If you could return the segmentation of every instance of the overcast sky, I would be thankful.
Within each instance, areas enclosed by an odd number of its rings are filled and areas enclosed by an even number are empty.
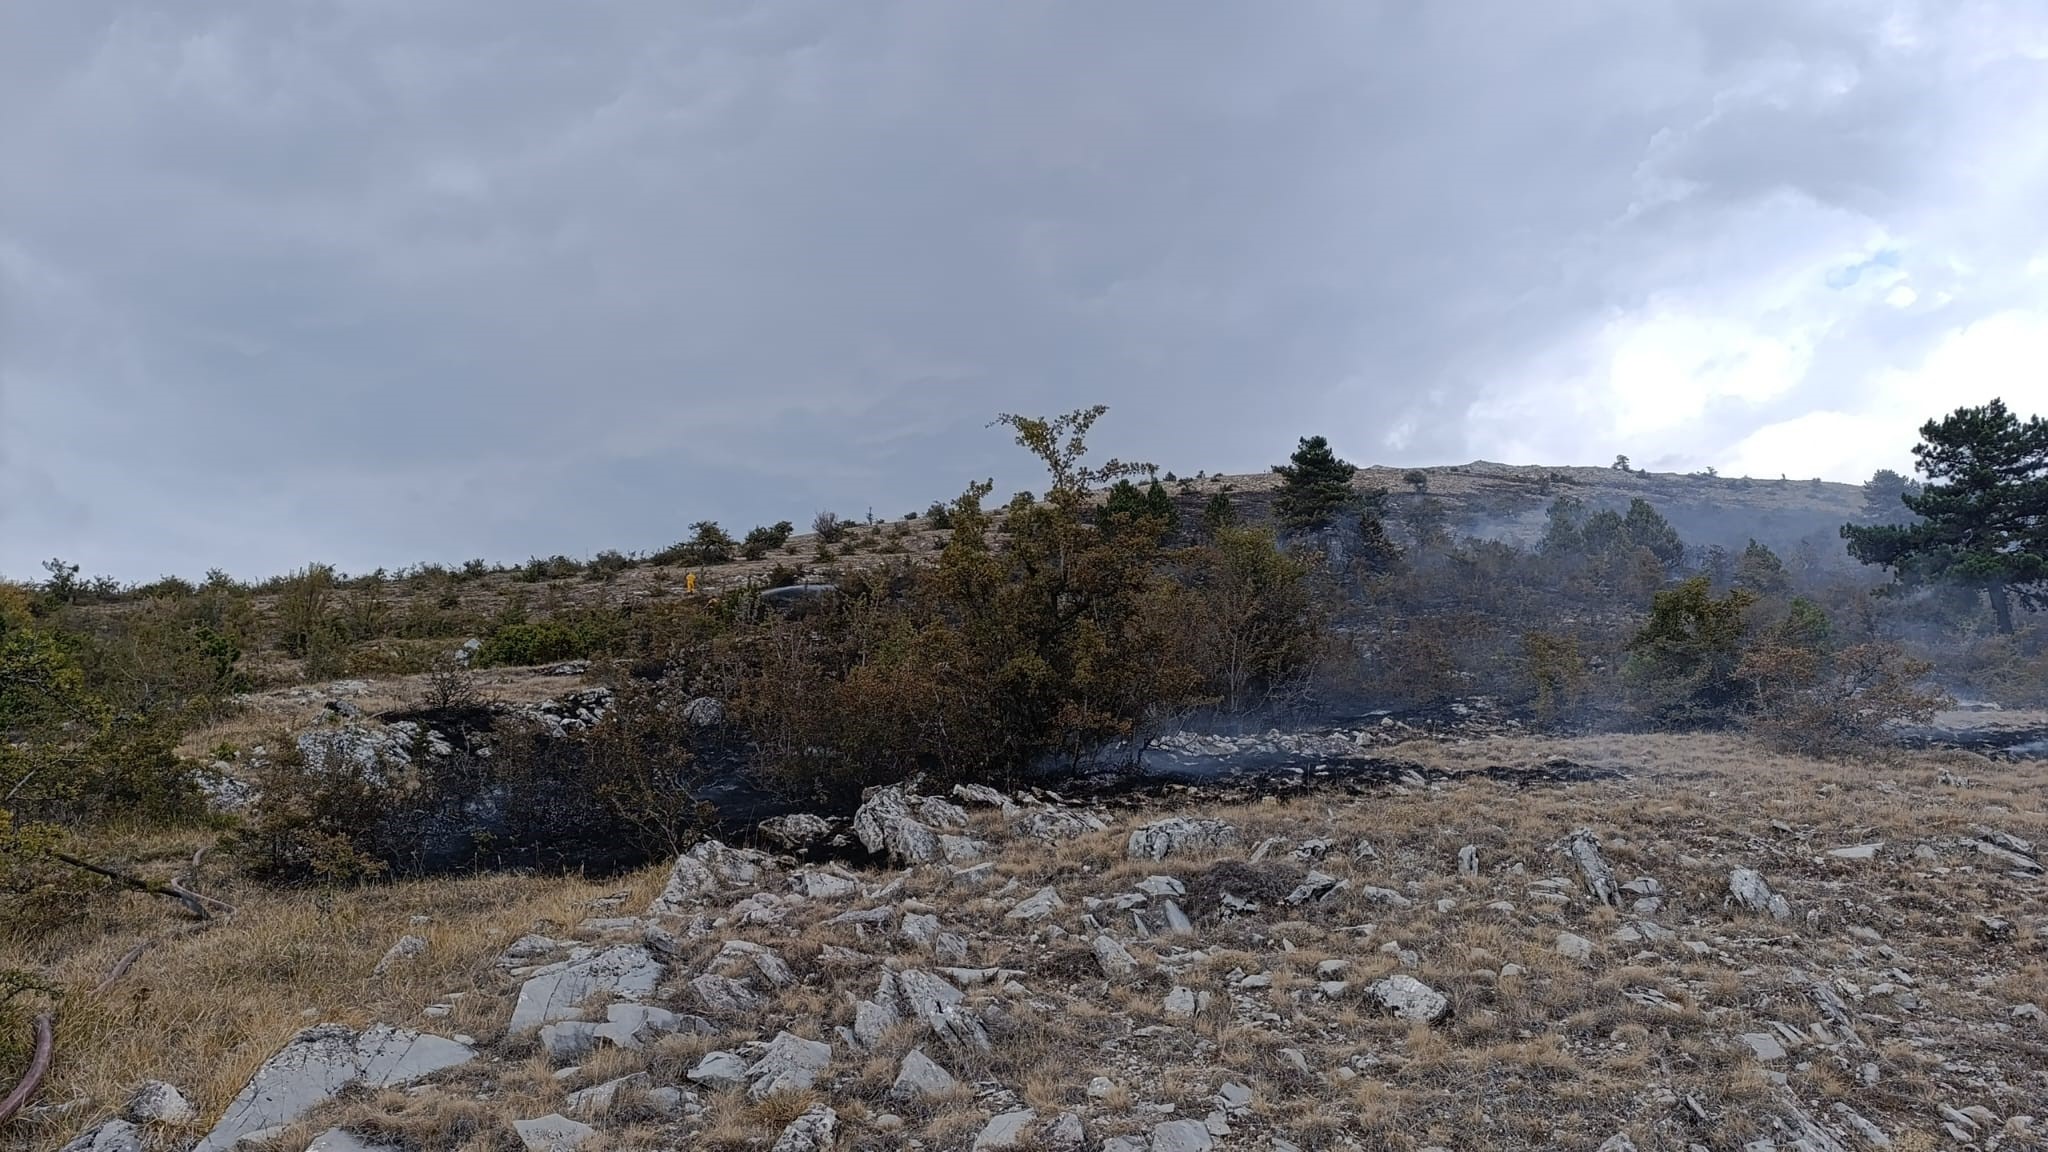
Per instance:
[[[818,511],[896,516],[989,475],[1007,492],[1033,478],[990,417],[1109,403],[1097,446],[1179,470],[1261,470],[1315,432],[1361,463],[1604,463],[1622,451],[1649,468],[1856,479],[1901,465],[1923,418],[1999,394],[2024,412],[2048,408],[2048,3],[1954,0],[1458,0],[1195,0],[692,0],[16,0],[0,5],[0,573],[25,578],[52,554],[133,580],[218,566],[253,577],[321,558],[346,568],[662,546],[706,516],[736,527]]]

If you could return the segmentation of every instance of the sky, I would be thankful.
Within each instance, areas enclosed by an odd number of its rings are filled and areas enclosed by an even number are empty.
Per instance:
[[[1261,471],[1314,433],[1357,462],[1605,464],[1620,452],[1650,469],[1859,480],[1878,467],[1905,468],[1921,421],[1999,395],[2020,412],[2048,412],[2048,10],[2039,0],[1460,0],[1117,0],[692,0],[27,0],[0,5],[0,575],[33,578],[53,555],[131,581],[218,568],[255,578],[318,560],[346,569],[662,547],[707,517],[733,528],[815,514],[896,516],[992,477],[1000,494],[1033,484],[1031,466],[991,419],[1109,404],[1093,446],[1178,471]]]

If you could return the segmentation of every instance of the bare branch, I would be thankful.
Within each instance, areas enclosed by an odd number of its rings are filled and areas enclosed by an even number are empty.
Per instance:
[[[236,910],[233,905],[190,890],[176,880],[160,883],[51,850],[48,855],[61,862],[106,877],[135,890],[176,900],[201,920],[213,918],[210,908],[231,916]]]
[[[148,940],[135,945],[112,966],[106,976],[93,990],[94,995],[102,994],[125,975],[150,945]]]
[[[36,1016],[33,1022],[34,1048],[29,1066],[21,1079],[7,1096],[0,1099],[0,1124],[4,1124],[18,1113],[38,1091],[51,1065],[54,1047],[53,1017],[47,1013]]]

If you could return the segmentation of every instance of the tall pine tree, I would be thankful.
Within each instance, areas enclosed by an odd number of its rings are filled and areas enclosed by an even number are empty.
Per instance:
[[[1291,531],[1311,531],[1327,527],[1353,500],[1350,484],[1357,467],[1335,456],[1324,436],[1301,438],[1289,464],[1274,466],[1273,471],[1283,479],[1275,499],[1275,513],[1281,525]]]
[[[1902,585],[1939,581],[1983,589],[2002,633],[2014,631],[2012,602],[2033,610],[2048,604],[2048,422],[2037,416],[2022,421],[1996,398],[1987,405],[1961,408],[1920,428],[1921,442],[1913,448],[1918,471],[1929,479],[1919,493],[1903,492],[1901,503],[1921,520],[1907,524],[1844,525],[1841,531],[1851,554],[1864,563],[1886,566]]]

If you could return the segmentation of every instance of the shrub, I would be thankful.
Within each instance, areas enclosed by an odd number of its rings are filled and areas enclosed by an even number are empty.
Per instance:
[[[848,530],[848,525],[835,513],[828,511],[820,511],[814,518],[812,527],[814,533],[823,544],[835,544],[841,541]]]
[[[1865,751],[1889,738],[1898,725],[1926,723],[1951,700],[1943,693],[1924,690],[1916,686],[1931,670],[1933,665],[1908,658],[1894,645],[1878,643],[1856,645],[1830,652],[1819,647],[1777,640],[1752,646],[1738,666],[1737,675],[1750,683],[1754,699],[1747,727],[1780,746],[1817,757]]]
[[[771,551],[785,545],[793,534],[794,528],[792,523],[785,520],[768,527],[758,526],[749,530],[740,547],[741,553],[747,560],[761,560]]]
[[[1403,481],[1408,484],[1418,493],[1425,491],[1428,484],[1428,474],[1420,469],[1410,469],[1403,473]]]
[[[1654,596],[1648,621],[1629,643],[1625,673],[1640,708],[1660,722],[1678,725],[1719,725],[1731,721],[1746,696],[1745,684],[1737,674],[1749,628],[1748,612],[1756,600],[1754,594],[1738,588],[1717,599],[1706,576],[1696,576]]]

